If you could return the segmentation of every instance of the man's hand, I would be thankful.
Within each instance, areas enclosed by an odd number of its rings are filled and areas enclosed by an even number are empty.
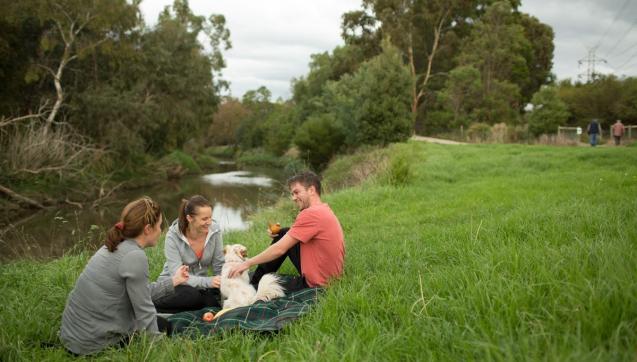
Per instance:
[[[267,228],[268,236],[272,239],[273,239],[279,235],[277,232],[277,234],[273,234],[270,229],[271,228]]]
[[[228,277],[232,278],[236,277],[240,275],[250,267],[249,263],[246,261],[242,263],[234,266],[229,270]]]
[[[184,283],[189,279],[189,273],[188,271],[189,269],[187,265],[181,265],[177,270],[172,278],[173,283],[173,287]]]
[[[219,276],[214,276],[212,279],[212,285],[211,283],[212,288],[220,288],[221,281],[221,277]]]

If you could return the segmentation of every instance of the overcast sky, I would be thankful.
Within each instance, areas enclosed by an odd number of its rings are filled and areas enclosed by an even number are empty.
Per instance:
[[[231,83],[231,94],[236,97],[241,97],[245,91],[264,85],[272,92],[274,101],[277,97],[290,98],[290,79],[307,74],[310,54],[328,51],[343,43],[340,37],[340,22],[342,13],[360,8],[361,0],[275,0],[267,1],[245,0],[189,0],[190,7],[195,14],[208,16],[214,12],[225,15],[233,47],[225,53],[227,67],[223,72],[223,77]],[[601,73],[613,73],[618,75],[637,76],[637,0],[522,0],[521,11],[531,14],[552,27],[555,33],[554,72],[560,79],[568,78],[575,79],[581,74],[586,75],[587,63],[578,66],[578,61],[587,58],[591,49],[595,49],[595,71]],[[167,5],[172,4],[172,0],[144,0],[140,6],[148,25],[154,24],[160,11]]]

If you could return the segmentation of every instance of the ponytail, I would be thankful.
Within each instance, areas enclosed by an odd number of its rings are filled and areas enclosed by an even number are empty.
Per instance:
[[[187,219],[187,215],[186,208],[188,205],[188,200],[186,199],[182,199],[179,210],[178,221],[178,225],[179,229],[183,235],[186,235],[186,230],[188,226],[189,223]]]
[[[110,252],[114,252],[119,244],[124,240],[123,230],[119,229],[115,224],[107,231],[105,244]]]

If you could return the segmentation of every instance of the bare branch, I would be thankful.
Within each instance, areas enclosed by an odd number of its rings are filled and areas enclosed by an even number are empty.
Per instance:
[[[70,205],[75,206],[80,209],[83,209],[83,205],[81,203],[72,201],[68,199],[68,196],[65,200],[65,204],[66,203]]]
[[[100,189],[100,193],[102,196],[97,199],[93,202],[92,207],[95,208],[105,199],[111,196],[113,192],[114,192],[123,185],[125,184],[125,180],[116,185],[108,191],[109,192],[104,193],[104,182],[102,185]]]
[[[45,65],[37,63],[35,63],[35,65],[44,69],[49,72],[54,79],[57,79],[57,76],[55,71],[49,67]]]
[[[19,194],[8,188],[1,185],[0,186],[0,192],[1,192],[22,203],[24,203],[44,210],[45,206],[38,202],[25,196]]]

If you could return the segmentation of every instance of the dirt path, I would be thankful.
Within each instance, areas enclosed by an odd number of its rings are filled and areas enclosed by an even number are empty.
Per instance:
[[[417,141],[419,141],[440,144],[454,145],[465,144],[467,143],[448,140],[421,136],[415,135],[410,138]]]

